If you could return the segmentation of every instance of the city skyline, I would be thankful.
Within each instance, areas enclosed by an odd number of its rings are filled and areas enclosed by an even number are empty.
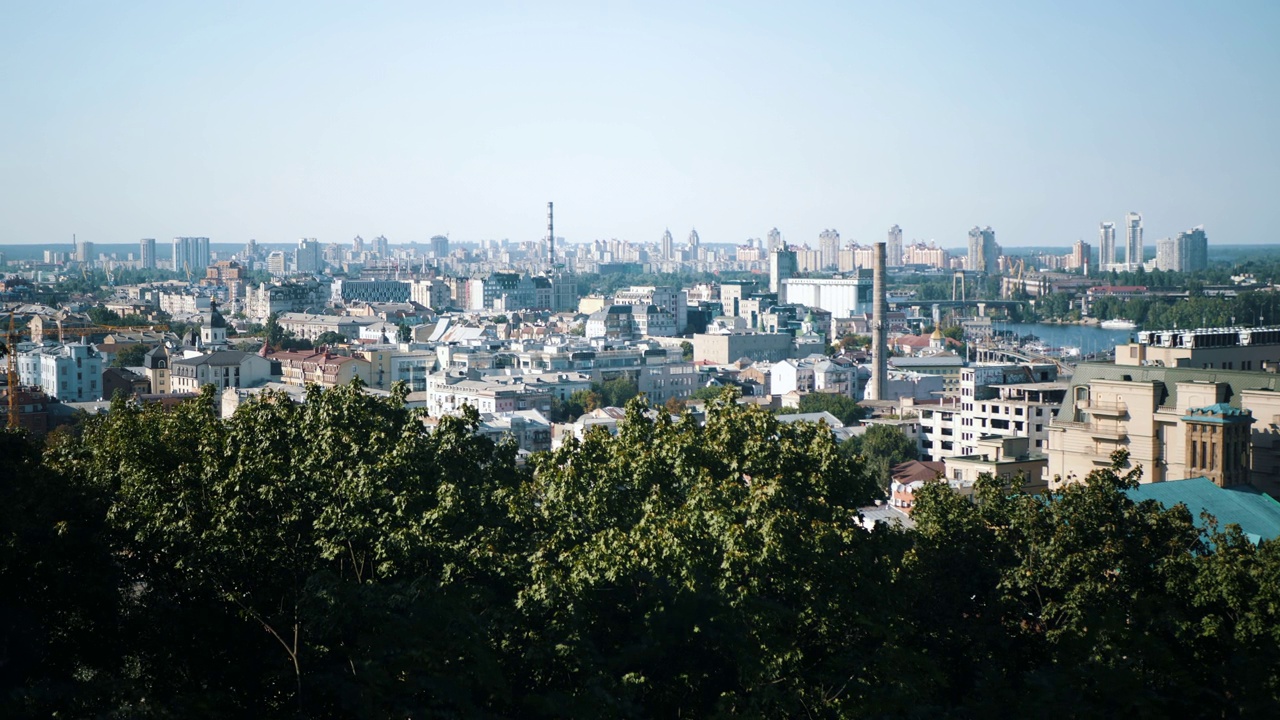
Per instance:
[[[1269,199],[1280,148],[1267,124],[1280,110],[1273,37],[1280,9],[1265,2],[1216,7],[1146,3],[1035,8],[1012,4],[894,8],[812,4],[798,10],[760,4],[718,8],[655,5],[633,10],[576,5],[502,9],[381,5],[356,11],[283,4],[248,8],[215,4],[194,8],[142,2],[124,7],[30,5],[14,9],[0,54],[0,95],[14,111],[0,120],[10,142],[0,177],[0,244],[63,244],[73,235],[101,245],[196,234],[221,242],[294,242],[299,236],[342,243],[373,228],[400,243],[446,234],[458,241],[539,239],[548,199],[557,203],[557,235],[577,243],[612,237],[646,244],[696,227],[705,243],[740,243],[778,227],[788,242],[815,244],[823,228],[838,230],[844,242],[875,243],[896,223],[905,237],[958,248],[972,225],[993,226],[1007,247],[1066,246],[1137,208],[1151,241],[1206,224],[1220,244],[1267,244],[1280,215]],[[1196,52],[1169,52],[1181,37],[1197,37]],[[1110,97],[1114,111],[1096,111]]]

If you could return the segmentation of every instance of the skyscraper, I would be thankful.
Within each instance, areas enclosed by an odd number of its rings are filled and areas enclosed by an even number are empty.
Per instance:
[[[823,268],[837,267],[839,260],[840,236],[837,230],[833,229],[826,229],[819,234],[819,241],[820,263]]]
[[[96,258],[95,254],[94,243],[91,241],[76,241],[75,248],[75,260],[80,263],[85,264],[92,264]]]
[[[1090,275],[1091,255],[1091,246],[1082,240],[1078,240],[1073,247],[1069,268],[1081,270],[1082,274],[1086,275]]]
[[[432,237],[430,241],[433,254],[437,258],[443,258],[448,256],[450,242],[448,237],[441,235],[437,235]]]
[[[999,269],[999,263],[1000,249],[995,240],[995,234],[991,227],[981,228],[976,226],[969,231],[968,238],[968,269],[995,275]]]
[[[175,237],[172,241],[172,269],[177,272],[189,272],[194,276],[203,276],[205,268],[211,264],[211,256],[208,237]]]
[[[668,227],[665,231],[661,239],[660,247],[661,257],[665,260],[674,260],[674,243],[672,235]]]
[[[1116,235],[1114,222],[1101,222],[1099,232],[1100,251],[1099,258],[1099,265],[1100,269],[1105,271],[1112,265],[1116,263],[1116,248],[1115,243]]]
[[[1182,272],[1195,272],[1203,270],[1207,267],[1207,240],[1203,227],[1199,226],[1191,230],[1180,233],[1176,237],[1158,240],[1156,244],[1156,269],[1160,270]]]
[[[770,254],[770,292],[779,295],[778,301],[785,304],[783,289],[783,281],[793,277],[797,270],[797,257],[794,251],[784,248],[780,248]]]
[[[321,268],[319,242],[313,238],[300,238],[295,253],[295,271],[299,273],[317,273]]]
[[[886,246],[886,262],[888,267],[900,267],[903,263],[903,255],[902,232],[901,228],[896,224],[888,230],[888,236]]]
[[[1144,252],[1142,218],[1141,213],[1131,212],[1126,215],[1126,226],[1127,230],[1125,263],[1130,271],[1135,270],[1142,265]]]
[[[781,232],[775,226],[767,234],[767,251],[771,253],[776,250],[781,248],[782,244]]]
[[[144,269],[156,269],[156,260],[155,255],[156,241],[153,237],[140,240],[140,267]]]
[[[696,228],[692,229],[688,237],[688,247],[696,253],[696,251],[700,244],[700,238],[697,232]]]

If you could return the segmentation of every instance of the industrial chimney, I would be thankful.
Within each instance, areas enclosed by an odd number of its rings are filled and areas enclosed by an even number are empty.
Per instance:
[[[885,388],[887,377],[887,338],[885,281],[886,267],[886,242],[877,242],[874,246],[872,339],[872,372],[869,392],[865,394],[866,399],[885,400]]]

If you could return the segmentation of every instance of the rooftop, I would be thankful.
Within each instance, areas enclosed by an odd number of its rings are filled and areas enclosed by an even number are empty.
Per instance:
[[[1252,542],[1280,537],[1280,503],[1250,486],[1220,487],[1204,476],[1190,479],[1153,483],[1144,483],[1126,493],[1135,501],[1154,500],[1167,508],[1183,503],[1191,513],[1197,527],[1206,528],[1206,522],[1200,517],[1204,511],[1216,518],[1221,529],[1230,524],[1236,524]]]

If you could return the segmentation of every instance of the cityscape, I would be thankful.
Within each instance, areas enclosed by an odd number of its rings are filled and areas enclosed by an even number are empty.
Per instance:
[[[1185,32],[1212,27],[1213,72],[1175,58],[1189,89],[1213,99],[1214,128],[1167,111],[1183,92],[1144,74],[1166,111],[1105,126],[1073,110],[1115,72],[1146,73],[1146,55],[1128,48],[1117,61],[1041,59],[1027,28],[1148,17],[1134,9],[1013,10],[1002,21],[998,101],[975,57],[891,70],[908,88],[872,84],[880,62],[807,40],[877,34],[936,42],[977,21],[953,13],[813,7],[813,19],[744,8],[741,17],[701,8],[577,12],[582,34],[563,35],[564,11],[374,8],[364,11],[180,11],[148,22],[213,23],[184,37],[193,49],[230,39],[278,38],[276,55],[173,60],[229,103],[300,109],[289,127],[268,114],[229,144],[219,135],[238,121],[210,106],[208,125],[117,127],[117,102],[191,101],[183,76],[117,48],[102,56],[124,79],[85,100],[108,128],[73,143],[85,158],[17,147],[15,167],[87,175],[58,198],[41,170],[6,193],[0,242],[0,713],[7,717],[1115,717],[1275,717],[1280,702],[1280,244],[1269,241],[1274,185],[1257,178],[1278,148],[1256,144],[1278,82],[1274,8],[1189,10],[1176,3],[1160,21]],[[844,73],[900,104],[928,94],[936,113],[992,108],[992,128],[918,127],[886,157],[893,130],[832,99],[866,147],[844,158],[847,138],[811,112]],[[740,117],[762,97],[777,105],[722,129],[725,144],[679,117],[638,132],[653,77],[673,86],[688,74],[687,115]],[[578,135],[540,125],[533,85],[527,72],[565,71],[592,101],[549,116]],[[120,162],[116,141],[154,171],[178,148],[199,162],[145,186],[123,164],[113,185],[93,163]],[[698,30],[718,55],[637,61],[634,43],[668,44]],[[1228,60],[1260,88],[1229,122],[1219,115]],[[89,27],[27,9],[16,20],[42,37],[98,38]],[[495,58],[419,56],[421,39],[458,51],[453,32],[487,40]],[[439,96],[440,106],[382,94],[406,67]],[[1230,164],[1205,164],[1201,142],[1255,144]],[[532,126],[565,144],[559,154],[509,145]],[[735,50],[767,36],[787,73]],[[350,40],[365,50],[323,63],[310,44]],[[262,178],[227,173],[224,154],[261,163]],[[1039,37],[1049,55],[1078,47],[1057,27]],[[305,136],[305,173],[274,154]],[[358,122],[334,108],[329,93],[366,105]],[[536,28],[566,43],[536,56]],[[439,147],[424,141],[442,122],[456,133]],[[1056,70],[1057,88],[1017,61]],[[65,80],[75,74],[52,61],[40,76]],[[14,84],[24,98],[63,91]],[[738,163],[758,151],[769,173]],[[1133,34],[1147,51],[1169,38]]]

